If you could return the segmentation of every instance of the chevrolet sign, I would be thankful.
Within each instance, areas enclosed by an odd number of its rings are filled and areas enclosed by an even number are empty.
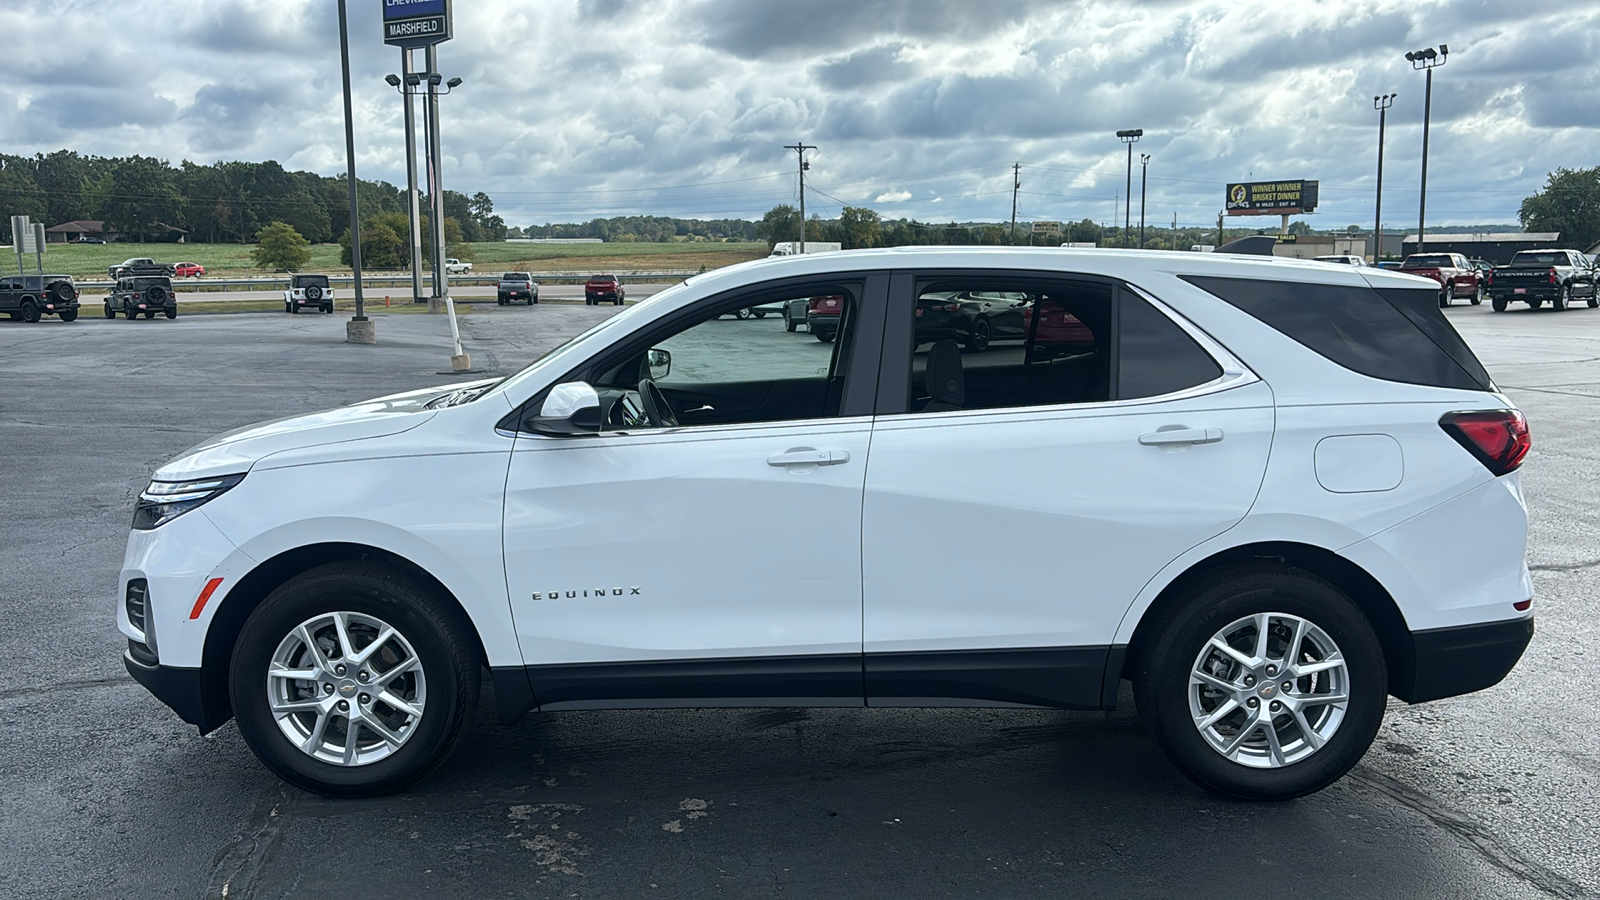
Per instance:
[[[382,0],[383,5],[384,43],[409,48],[423,47],[453,38],[450,0]]]

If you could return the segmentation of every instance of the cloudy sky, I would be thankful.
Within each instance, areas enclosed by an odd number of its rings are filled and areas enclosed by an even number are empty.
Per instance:
[[[811,143],[807,211],[834,216],[842,204],[869,206],[885,217],[939,221],[1010,218],[1012,163],[1022,163],[1022,218],[1119,220],[1127,160],[1116,129],[1144,128],[1137,151],[1149,153],[1148,214],[1152,222],[1215,223],[1226,180],[1320,179],[1319,229],[1372,222],[1378,127],[1373,95],[1398,92],[1388,119],[1384,202],[1385,224],[1414,226],[1417,210],[1424,80],[1403,57],[1405,51],[1447,42],[1449,62],[1435,73],[1428,224],[1514,223],[1519,202],[1556,167],[1600,166],[1600,6],[1589,0],[1122,0],[455,0],[455,40],[440,46],[440,70],[466,83],[442,102],[445,187],[490,194],[510,225],[627,214],[752,218],[796,196],[794,142]],[[0,152],[33,153],[65,148],[102,156],[151,155],[172,161],[278,160],[288,167],[336,175],[344,169],[336,3],[325,0],[0,0],[0,34],[29,54],[8,54],[0,97]],[[380,0],[349,0],[359,175],[404,182],[401,99],[381,79],[399,68],[399,51],[381,44]]]

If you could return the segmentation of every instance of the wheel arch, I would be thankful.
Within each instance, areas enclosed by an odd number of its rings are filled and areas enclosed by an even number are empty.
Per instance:
[[[1195,581],[1224,568],[1244,568],[1254,564],[1284,564],[1303,569],[1331,583],[1354,602],[1370,622],[1382,648],[1390,686],[1410,685],[1415,679],[1415,647],[1404,617],[1392,595],[1377,579],[1356,563],[1324,547],[1293,541],[1262,541],[1230,547],[1196,562],[1163,587],[1139,619],[1128,644],[1121,676],[1132,679],[1142,666],[1141,655],[1152,641],[1156,625],[1167,611],[1183,603]]]
[[[446,610],[473,636],[479,664],[487,665],[488,655],[477,626],[459,599],[442,581],[420,565],[394,552],[365,544],[350,542],[324,542],[296,547],[282,552],[260,563],[239,579],[215,610],[207,630],[202,655],[202,699],[213,729],[233,716],[228,688],[230,663],[237,639],[248,617],[272,591],[296,575],[332,562],[366,560],[395,569],[425,585],[445,601]]]

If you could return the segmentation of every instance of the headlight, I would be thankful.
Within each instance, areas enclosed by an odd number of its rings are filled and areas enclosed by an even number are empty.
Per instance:
[[[137,501],[132,527],[136,530],[150,530],[215,498],[242,481],[245,475],[240,474],[177,482],[152,481]]]

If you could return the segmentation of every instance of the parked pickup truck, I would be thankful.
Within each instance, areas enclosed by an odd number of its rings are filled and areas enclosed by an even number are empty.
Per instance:
[[[539,284],[533,280],[528,272],[506,272],[501,275],[497,284],[497,305],[506,305],[521,300],[530,305],[538,303]]]
[[[163,274],[169,277],[173,277],[176,273],[174,265],[157,263],[151,258],[129,258],[121,263],[108,267],[108,273],[111,280],[116,280],[136,273],[144,275],[158,275]]]
[[[615,305],[623,305],[625,298],[625,289],[616,275],[606,274],[599,274],[591,277],[585,284],[585,304],[597,305],[608,300]]]
[[[454,275],[469,274],[472,270],[472,264],[455,258],[446,258],[444,267],[447,274]]]
[[[1448,307],[1454,298],[1468,298],[1473,305],[1481,304],[1484,296],[1485,285],[1476,268],[1471,265],[1463,255],[1456,253],[1426,253],[1407,256],[1401,263],[1400,271],[1432,279],[1440,284],[1439,302],[1441,307]]]
[[[1589,258],[1578,250],[1523,250],[1515,254],[1509,265],[1494,267],[1489,275],[1488,294],[1494,311],[1503,312],[1511,301],[1526,302],[1532,309],[1538,309],[1547,299],[1554,310],[1563,310],[1578,299],[1584,299],[1592,309],[1600,305],[1600,296],[1597,292],[1597,273]]]

